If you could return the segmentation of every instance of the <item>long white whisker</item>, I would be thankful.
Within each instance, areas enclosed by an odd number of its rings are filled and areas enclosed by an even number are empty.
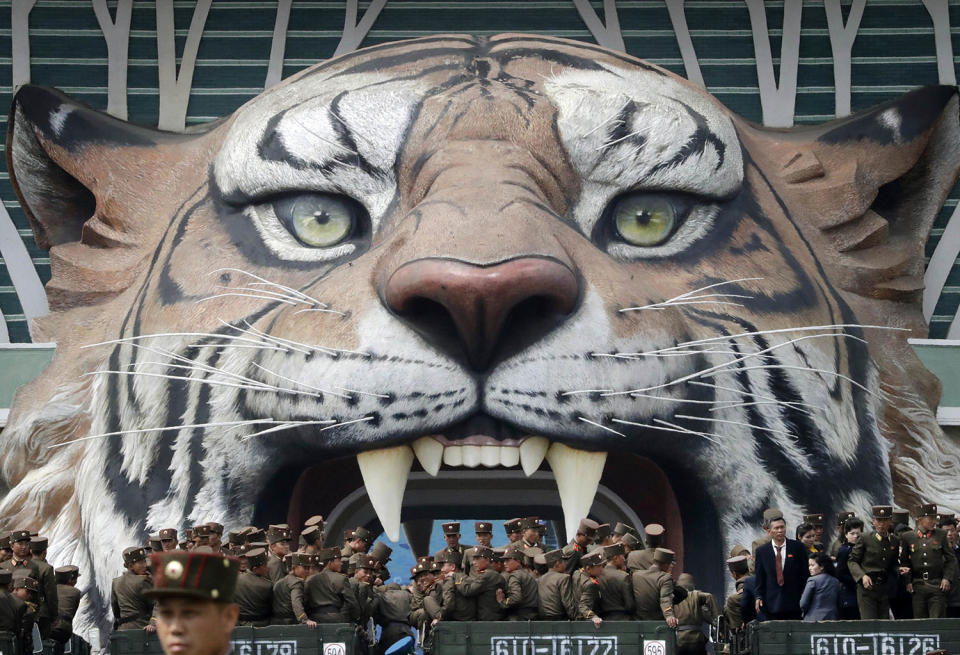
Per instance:
[[[223,293],[209,296],[197,300],[198,303],[214,299],[228,297],[240,297],[253,298],[263,300],[278,302],[294,306],[300,303],[298,303],[278,298],[274,298],[267,296],[250,294],[234,293]]]
[[[634,360],[638,360],[649,357],[658,357],[663,358],[684,356],[708,354],[725,354],[740,355],[736,351],[724,350],[692,350],[688,351],[638,353],[591,353],[590,356],[596,358],[608,358]]]
[[[189,370],[196,370],[217,375],[217,374],[249,384],[259,385],[269,389],[281,390],[279,388],[259,380],[256,380],[244,375],[212,366],[202,362],[185,357],[174,352],[163,349],[152,348],[141,344],[132,344],[134,347],[162,356],[168,357],[175,361],[183,362]]]
[[[672,423],[663,419],[658,418],[654,418],[653,421],[675,429],[679,431],[688,433],[704,437],[716,444],[719,444],[719,441],[709,438],[707,434],[722,440],[722,435],[693,430],[680,425]]]
[[[251,424],[270,423],[278,423],[271,418],[266,418],[262,419],[254,419],[241,421],[221,422],[217,422],[168,426],[156,428],[149,428],[126,430],[85,436],[51,445],[48,449],[58,448],[70,444],[90,440],[115,436],[122,436],[155,432],[161,432],[174,430],[177,431],[191,429],[213,427],[237,427]]]
[[[348,395],[327,390],[315,387],[306,383],[284,376],[266,368],[255,362],[252,361],[253,365],[267,373],[281,379],[296,385],[322,393],[327,394],[347,399],[351,398]]]
[[[609,142],[605,143],[598,147],[594,149],[596,151],[604,149],[621,142],[631,137],[641,134],[645,130],[641,129]]]
[[[258,345],[236,344],[208,344],[194,343],[186,345],[189,348],[194,348],[198,349],[207,348],[220,348],[243,349],[252,349],[285,352],[290,352],[290,349],[286,348],[272,346],[265,344]]]
[[[221,386],[225,387],[261,391],[266,390],[297,395],[307,395],[319,397],[318,394],[264,385],[240,384],[214,380],[207,378],[199,378],[183,376],[175,376],[156,373],[150,373],[138,371],[126,371],[105,370],[85,373],[81,376],[87,376],[109,374],[128,376],[135,376],[152,377],[183,381],[214,386]]]
[[[88,348],[105,345],[110,345],[133,342],[140,339],[168,337],[196,337],[219,338],[228,339],[253,343],[262,343],[262,341],[253,340],[226,334],[220,334],[197,332],[175,332],[173,333],[155,333],[138,335],[130,337],[115,339],[82,346],[82,348]]]
[[[305,125],[295,117],[291,116],[291,119],[315,138],[333,147],[353,154],[359,156],[359,153],[352,149],[322,136],[317,133]]]
[[[772,369],[795,370],[824,374],[840,378],[855,386],[874,397],[878,399],[882,397],[846,375],[837,372],[811,367],[807,367],[788,365],[759,365],[740,368],[735,370],[717,370],[703,375],[715,375],[719,373],[732,373],[742,371]]]
[[[351,393],[380,398],[390,398],[390,395],[373,392],[362,391],[354,389],[339,387],[334,387],[332,388]]]
[[[305,304],[310,305],[314,304],[286,293],[265,289],[259,289],[248,287],[233,287],[221,285],[216,285],[215,288],[220,289],[237,292],[243,292],[260,295],[266,295],[291,301],[295,304]]]
[[[255,336],[259,338],[261,344],[265,341],[274,345],[285,347],[295,350],[304,354],[310,354],[311,350],[307,350],[283,343],[281,339],[257,330],[247,322],[245,322],[249,329],[245,329],[220,319],[218,319],[222,324],[243,334],[247,334]]]
[[[614,119],[623,111],[623,106],[615,112],[595,126],[588,131],[582,134],[579,138],[585,138],[609,123]],[[617,123],[621,123],[623,122],[618,120]]]
[[[711,305],[744,307],[743,303],[739,303],[724,301],[700,300],[690,300],[686,301],[666,301],[650,305],[624,308],[618,310],[619,313],[652,309],[664,309],[668,307],[687,305]]]
[[[267,339],[277,341],[281,345],[285,345],[298,350],[302,348],[309,349],[303,352],[318,351],[330,355],[341,353],[352,354],[365,357],[371,357],[371,353],[346,349],[333,348],[326,346],[313,345],[267,334],[255,328],[248,323],[248,327],[254,332],[252,333]]]
[[[295,312],[294,311],[294,315],[307,312],[317,312],[334,314],[342,316],[348,316],[345,312],[329,309],[323,308],[309,308],[307,309],[302,309]]]
[[[598,423],[585,418],[586,417],[578,416],[578,420],[592,425],[617,435],[626,438],[626,435],[613,429]]]
[[[368,416],[358,419],[340,422],[333,420],[297,421],[289,421],[282,425],[241,437],[244,442],[254,437],[295,427],[307,425],[325,425],[327,426],[317,431],[320,432],[350,424],[373,420],[374,416]]]
[[[790,432],[756,425],[744,422],[713,418],[707,418],[685,415],[675,414],[674,417],[677,418],[713,423],[722,423],[747,427],[782,435],[796,439],[796,435]]]
[[[713,407],[708,411],[713,412],[742,407],[766,405],[788,406],[796,410],[812,416],[812,412],[802,407],[796,406],[799,404],[786,401],[769,400],[765,401],[738,402],[724,401],[716,401],[719,406]]]
[[[300,297],[322,307],[327,307],[327,304],[319,301],[304,293],[291,287],[268,280],[260,276],[245,270],[236,268],[219,268],[210,273],[214,274],[227,271],[240,273],[255,279],[262,284],[272,286]]]
[[[790,332],[803,332],[821,330],[834,330],[848,328],[872,329],[911,332],[911,328],[903,328],[883,326],[856,324],[834,324],[832,325],[806,326],[747,332],[682,342],[673,347],[661,349],[656,352],[661,352],[689,346],[733,339],[763,335],[778,334]],[[861,341],[865,341],[854,335],[843,332],[839,334],[845,337]],[[816,335],[820,336],[833,336],[831,335]]]
[[[761,277],[750,277],[748,278],[742,278],[716,283],[686,292],[675,297],[669,300],[675,300],[685,298],[693,294],[699,293],[699,292],[714,288],[727,285],[750,281],[761,281],[765,279]]]
[[[700,436],[714,443],[719,444],[719,442],[706,435],[708,434],[685,429],[680,426],[676,428],[665,427],[657,425],[635,422],[622,419],[613,418],[612,421],[618,423],[628,425],[672,432],[676,432],[689,435]],[[656,422],[660,422],[660,419],[652,419]]]
[[[713,384],[697,381],[688,381],[689,385],[701,386],[731,392],[746,397],[750,397],[765,401],[792,406],[799,406],[808,407],[814,410],[823,412],[823,408],[817,406],[812,404],[793,401],[780,401],[774,397],[761,394],[754,392]],[[737,401],[716,401],[719,403],[728,403]]]
[[[664,396],[649,394],[635,393],[630,395],[631,397],[640,398],[648,398],[658,400],[670,402],[715,405],[719,401],[699,400],[695,399],[675,398]]]

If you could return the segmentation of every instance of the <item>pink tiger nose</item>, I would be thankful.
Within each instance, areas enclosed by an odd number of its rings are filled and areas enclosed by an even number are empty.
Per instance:
[[[488,265],[478,265],[454,259],[424,258],[403,264],[390,275],[382,289],[382,296],[387,307],[403,318],[434,345],[447,350],[464,349],[469,362],[479,370],[486,368],[497,349],[507,340],[514,347],[528,345],[561,322],[575,309],[579,296],[579,278],[567,265],[549,257],[523,257]]]

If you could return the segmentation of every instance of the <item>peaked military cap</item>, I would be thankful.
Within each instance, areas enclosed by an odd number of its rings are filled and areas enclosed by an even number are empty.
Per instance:
[[[942,512],[938,514],[937,521],[939,526],[952,525],[956,525],[957,521],[954,513],[946,513]]]
[[[318,561],[313,554],[296,552],[291,554],[291,566],[298,566],[309,567],[318,565]]]
[[[892,514],[893,510],[892,506],[884,505],[877,505],[872,507],[872,514],[873,518],[878,519],[892,519]]]
[[[22,576],[13,580],[12,588],[15,589],[24,588],[32,592],[38,592],[39,588],[37,580],[30,576]]]
[[[135,546],[126,548],[122,551],[123,563],[128,566],[138,561],[146,559],[147,555],[145,550],[143,547]]]
[[[836,520],[838,526],[843,526],[848,519],[856,518],[855,512],[849,511],[842,511],[838,512]]]
[[[190,543],[186,541],[182,541],[178,543],[178,548],[183,551],[190,550]]]
[[[660,564],[674,562],[675,560],[675,551],[659,547],[655,549],[654,556],[654,561]]]
[[[193,534],[194,539],[200,538],[209,537],[212,531],[209,525],[205,524],[200,524],[192,528]]]
[[[5,535],[0,538],[0,550],[10,550],[11,546],[11,541],[9,535]]]
[[[623,536],[627,534],[632,534],[637,535],[637,530],[628,524],[621,522],[617,522],[613,529],[613,533],[618,536]]]
[[[532,529],[539,529],[540,525],[539,518],[537,517],[526,517],[521,520],[521,530]]]
[[[299,535],[304,544],[313,545],[320,539],[322,532],[318,526],[315,525],[304,528]]]
[[[154,587],[144,592],[144,596],[149,598],[186,597],[227,603],[232,602],[239,569],[239,560],[214,553],[191,551],[186,552],[169,551],[151,555]]]
[[[419,563],[411,569],[411,577],[415,578],[419,575],[429,573],[431,572],[431,568],[429,563]]]
[[[305,520],[304,525],[305,528],[316,526],[322,531],[325,524],[323,516],[319,515],[313,515]]]
[[[909,520],[909,512],[906,510],[894,508],[892,515],[895,524],[907,524]]]
[[[491,548],[493,555],[491,559],[492,562],[503,562],[505,553],[509,548],[505,546],[503,547],[497,547]]]
[[[373,541],[370,531],[362,526],[358,526],[351,531],[351,539],[360,539],[365,541],[369,543]]]
[[[12,575],[13,573],[11,569],[0,569],[0,585],[10,585],[12,581]]]
[[[454,535],[460,535],[460,522],[451,522],[442,524],[442,529],[445,536]]]
[[[602,549],[600,549],[581,557],[580,561],[581,567],[589,567],[603,565],[606,560]]]
[[[29,530],[15,530],[10,533],[9,538],[11,544],[16,542],[23,541],[31,541],[31,534]]]
[[[244,536],[240,530],[232,530],[227,533],[227,537],[228,543],[234,545],[238,545],[244,543]]]
[[[261,548],[254,548],[246,551],[245,556],[247,559],[249,569],[255,568],[267,564],[268,560],[268,554],[266,550]]]
[[[376,542],[370,550],[370,555],[382,564],[385,564],[390,561],[392,550],[393,549],[383,542]]]
[[[56,579],[58,583],[62,581],[65,582],[69,580],[74,576],[79,576],[79,568],[73,564],[54,568]]]
[[[769,523],[776,520],[783,520],[784,518],[783,514],[781,510],[777,508],[769,508],[764,510],[762,516],[764,523]]]
[[[378,565],[378,560],[370,554],[358,554],[356,562],[356,568],[361,569],[376,569]]]
[[[503,524],[505,532],[508,535],[517,533],[521,531],[521,525],[522,519],[518,518],[514,518],[507,521]]]
[[[490,560],[492,560],[494,556],[494,552],[491,548],[484,546],[476,546],[474,556],[476,558],[484,558]]]
[[[514,548],[507,548],[502,555],[503,560],[512,559],[523,563],[527,557],[524,551]]]
[[[925,503],[927,504],[922,504],[917,508],[916,512],[916,517],[936,517],[938,513],[938,508],[936,504],[932,503]]]
[[[625,551],[624,547],[622,543],[615,544],[603,547],[604,557],[609,560],[617,556],[624,555]]]
[[[218,535],[222,536],[224,532],[224,525],[214,521],[210,521],[205,524],[210,530],[210,532]]]
[[[480,534],[492,533],[493,524],[489,522],[477,521],[479,522],[475,522],[475,533]]]
[[[741,574],[747,573],[749,569],[748,557],[744,555],[737,555],[726,560],[728,568],[731,572]]]
[[[607,523],[598,525],[596,535],[596,541],[602,541],[608,537],[612,534],[612,527]]]
[[[627,546],[631,549],[633,549],[642,544],[636,535],[629,533],[627,533],[621,536],[621,543]]]
[[[552,566],[563,558],[563,553],[562,549],[557,549],[555,550],[548,551],[534,558],[536,563],[545,565]]]
[[[38,553],[42,552],[47,549],[48,545],[48,538],[41,536],[32,536],[30,540],[31,545],[31,549],[34,553]]]
[[[665,530],[664,526],[660,524],[656,523],[651,523],[644,526],[644,531],[647,536],[654,537],[660,536],[664,534]]]
[[[165,528],[158,531],[158,536],[161,541],[172,540],[177,541],[177,530],[173,528]]]
[[[596,538],[597,532],[599,525],[597,522],[587,518],[582,518],[578,527],[578,533],[580,533],[592,540]]]
[[[740,544],[735,544],[731,549],[729,555],[732,558],[740,555],[744,555],[749,556],[751,553],[750,549]]]
[[[150,549],[154,551],[158,551],[162,550],[162,542],[158,534],[154,534],[148,536],[147,544]]]
[[[316,554],[319,561],[323,563],[339,558],[341,551],[339,547],[332,547],[328,548],[321,548]]]
[[[187,541],[192,541],[194,537],[194,531],[192,527],[184,529],[184,539]]]
[[[266,535],[268,543],[272,544],[291,540],[292,536],[292,532],[287,524],[276,524],[268,526]]]
[[[445,551],[437,554],[436,562],[441,563],[453,563],[459,568],[462,562],[462,555],[460,552],[452,551]],[[425,560],[423,563],[427,564],[431,562]]]
[[[814,526],[818,526],[822,527],[824,524],[824,515],[821,513],[814,513],[810,514],[804,514],[802,517],[802,523],[806,523],[810,524]]]

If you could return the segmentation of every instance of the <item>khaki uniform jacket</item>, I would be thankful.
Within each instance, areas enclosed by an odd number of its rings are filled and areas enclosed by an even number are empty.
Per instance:
[[[286,575],[284,568],[282,559],[276,556],[272,551],[268,551],[268,560],[267,564],[268,568],[268,576],[271,582],[275,583],[281,579]]]
[[[262,627],[269,625],[272,617],[273,597],[273,589],[274,585],[269,578],[258,575],[249,570],[239,574],[235,590],[234,600],[239,606],[239,617],[238,624],[256,627]]]
[[[698,590],[694,590],[689,592],[686,598],[678,603],[674,608],[675,614],[678,624],[677,638],[680,645],[690,645],[708,641],[701,627],[703,623],[711,623],[719,613],[717,604],[712,594]]]
[[[626,563],[627,568],[630,573],[637,571],[644,571],[650,568],[654,563],[653,556],[656,548],[645,548],[647,549],[635,550],[627,554]]]
[[[409,617],[409,624],[419,629],[424,623],[430,623],[434,619],[439,619],[443,618],[443,607],[442,584],[437,581],[426,594],[422,592],[414,586],[411,601],[411,609]]]
[[[462,555],[461,568],[465,574],[469,574],[469,564],[472,564],[472,557],[470,558],[470,562],[468,563],[466,555],[468,550],[475,550],[474,546],[467,545],[460,543],[455,549],[451,549],[448,547],[442,548],[434,553],[434,558],[436,561],[437,557],[448,552],[458,552]]]
[[[602,618],[612,617],[616,618],[621,614],[633,615],[635,605],[633,595],[633,589],[630,574],[613,566],[606,565],[598,578],[600,585],[600,602],[599,613]],[[623,619],[628,617],[618,617]]]
[[[851,550],[848,560],[848,567],[853,580],[859,583],[864,574],[869,575],[875,584],[885,582],[876,579],[878,573],[886,577],[895,577],[900,553],[900,539],[895,535],[889,534],[885,537],[881,537],[876,531],[869,534],[862,534]]]
[[[374,617],[379,625],[384,626],[390,622],[400,622],[407,623],[411,612],[412,602],[412,595],[408,588],[399,586],[396,582],[391,584],[374,588]]]
[[[543,620],[572,620],[576,619],[579,597],[575,594],[571,576],[553,570],[549,570],[538,579],[539,616]]]
[[[325,568],[316,574],[309,577],[304,584],[304,593],[308,616],[311,620],[327,622],[347,622],[344,596],[347,583],[347,577],[340,573]]]
[[[738,591],[728,596],[725,602],[723,613],[730,629],[737,630],[743,627],[743,619],[740,607],[742,596],[742,591]]]
[[[945,530],[935,529],[925,534],[916,530],[900,534],[901,546],[900,565],[911,569],[908,582],[914,580],[939,581],[944,578],[953,579],[957,578],[958,561],[948,542]]]
[[[632,583],[634,594],[636,617],[640,620],[660,620],[673,615],[673,604],[674,582],[670,575],[655,567],[642,571],[637,571],[632,574]]]
[[[304,580],[290,573],[273,584],[272,612],[271,623],[280,625],[301,623],[305,623],[307,619],[304,598]]]
[[[496,598],[496,589],[502,589],[506,592],[504,580],[501,574],[490,568],[481,573],[476,572],[464,578],[455,586],[455,590],[458,595],[476,598],[477,608],[477,621],[496,621],[503,620],[504,614]]]
[[[114,629],[120,630],[131,629],[142,629],[147,626],[151,618],[154,604],[144,596],[144,592],[152,588],[150,578],[145,575],[137,575],[128,570],[112,581],[111,592],[111,603],[114,616]]]
[[[58,615],[53,627],[52,636],[62,643],[66,642],[72,634],[72,621],[78,610],[82,594],[77,588],[71,585],[57,584],[58,608]]]
[[[19,641],[28,631],[32,631],[32,622],[28,620],[27,611],[27,605],[19,598],[8,592],[0,591],[0,631],[13,633]]]
[[[31,570],[30,575],[37,580],[39,589],[37,615],[39,619],[50,619],[51,621],[57,617],[59,609],[58,604],[56,579],[53,567],[41,560],[31,559],[18,562],[12,558],[0,563],[0,569],[9,569],[14,572],[14,578],[19,577],[16,573],[18,568],[27,568]]]
[[[599,608],[600,592],[600,585],[598,580],[587,575],[581,569],[574,572],[571,577],[577,599],[577,614],[576,618],[580,620],[588,620],[596,616]]]
[[[507,574],[507,587],[504,600],[499,606],[506,611],[506,619],[520,621],[536,620],[539,614],[539,592],[537,579],[531,571],[522,567]]]
[[[460,572],[456,572],[442,582],[442,599],[443,619],[459,621],[477,621],[477,599],[473,596],[465,596],[457,591],[468,577]]]
[[[344,588],[344,608],[346,612],[347,620],[360,626],[365,626],[372,615],[374,607],[374,595],[372,585],[367,582],[361,582],[356,578],[352,577],[347,579],[347,583]]]

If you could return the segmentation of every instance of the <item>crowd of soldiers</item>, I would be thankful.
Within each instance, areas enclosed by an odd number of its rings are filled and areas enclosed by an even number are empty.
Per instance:
[[[476,546],[462,544],[460,523],[442,524],[447,547],[417,560],[407,585],[392,583],[388,565],[393,551],[362,526],[345,532],[343,546],[325,547],[324,518],[311,516],[300,531],[298,549],[292,551],[293,532],[287,524],[270,525],[266,530],[251,526],[227,532],[215,521],[192,527],[180,541],[176,528],[162,529],[144,544],[123,550],[124,574],[113,580],[111,598],[115,629],[155,630],[148,555],[151,551],[190,550],[219,553],[238,558],[241,571],[235,593],[240,625],[254,626],[335,623],[353,623],[381,653],[403,637],[417,635],[424,650],[430,650],[430,629],[441,621],[483,621],[580,620],[599,625],[606,621],[663,621],[676,630],[680,653],[704,653],[709,638],[704,628],[719,617],[734,634],[753,619],[782,618],[757,601],[765,593],[754,572],[758,548],[784,543],[784,517],[776,508],[764,511],[763,526],[768,534],[748,547],[735,545],[726,563],[737,589],[720,608],[712,595],[695,588],[694,578],[685,572],[674,578],[675,552],[663,547],[665,530],[660,524],[647,524],[642,532],[623,522],[611,526],[583,518],[570,544],[550,551],[542,544],[547,525],[533,516],[505,521],[506,545],[492,547],[494,527],[490,522],[475,522]],[[835,559],[839,578],[853,598],[845,609],[839,603],[836,618],[916,618],[960,615],[956,518],[927,503],[917,508],[915,529],[909,527],[907,515],[887,506],[873,507],[872,532],[863,533],[863,522],[850,511],[838,514],[836,542],[827,548],[822,514],[806,514],[791,543],[814,560]],[[79,599],[77,566],[52,567],[45,562],[46,539],[21,529],[0,540],[0,629],[15,632],[23,639],[69,640]]]

